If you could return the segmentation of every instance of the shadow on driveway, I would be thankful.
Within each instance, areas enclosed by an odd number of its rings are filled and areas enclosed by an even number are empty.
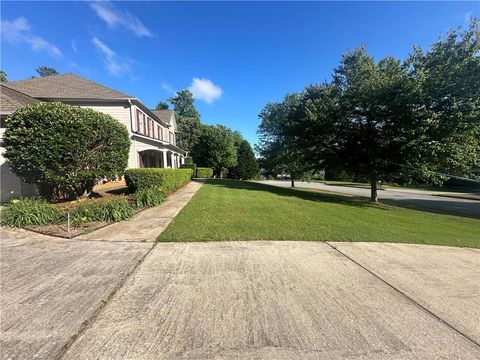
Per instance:
[[[421,211],[437,213],[448,215],[452,215],[476,219],[480,219],[480,202],[477,204],[466,202],[452,200],[424,199],[383,199],[382,202],[388,204],[399,207],[407,208]]]

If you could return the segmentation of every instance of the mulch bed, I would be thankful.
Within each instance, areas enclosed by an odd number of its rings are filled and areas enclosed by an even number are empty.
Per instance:
[[[87,223],[80,227],[70,227],[70,232],[67,225],[68,224],[58,224],[36,225],[32,225],[24,228],[27,230],[46,235],[54,236],[64,238],[73,238],[78,236],[84,234],[90,233],[96,230],[115,223],[116,222],[96,221]],[[148,208],[143,208],[139,209],[133,209],[133,215],[135,215],[142,211]]]
[[[38,233],[53,236],[64,238],[73,238],[80,235],[91,232],[93,231],[114,223],[112,222],[102,222],[98,221],[85,224],[81,227],[71,227],[69,232],[68,226],[65,224],[32,225],[25,228],[26,229]]]

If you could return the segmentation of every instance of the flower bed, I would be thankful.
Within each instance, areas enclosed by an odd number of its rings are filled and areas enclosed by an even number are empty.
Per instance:
[[[0,220],[3,226],[22,228],[40,233],[67,238],[71,238],[86,233],[90,232],[113,223],[126,220],[135,214],[147,208],[159,205],[166,199],[165,192],[158,186],[147,189],[143,189],[126,196],[116,189],[114,193],[95,193],[95,198],[86,198],[73,201],[54,204],[40,198],[32,198],[14,199],[2,208]]]

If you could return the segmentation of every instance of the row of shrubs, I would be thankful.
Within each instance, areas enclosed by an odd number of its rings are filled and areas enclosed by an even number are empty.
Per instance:
[[[173,192],[190,181],[192,174],[191,169],[131,169],[126,171],[125,176],[128,188],[133,195],[94,200],[82,200],[67,210],[62,210],[59,206],[52,204],[41,198],[34,198],[14,199],[1,210],[1,224],[12,227],[24,227],[34,225],[41,225],[66,223],[69,215],[72,226],[78,227],[90,222],[100,221],[111,222],[118,222],[128,219],[133,215],[136,208],[146,208],[158,205],[166,199],[166,193]]]
[[[192,169],[192,172],[193,178],[209,178],[213,177],[213,170],[212,168],[202,167],[197,167],[196,164],[192,163],[186,163],[182,165],[182,168],[188,169]]]
[[[125,171],[125,180],[128,188],[131,193],[141,190],[148,189],[154,187],[160,187],[164,192],[169,193],[175,191],[190,181],[192,177],[192,169],[173,169],[151,168],[141,168],[139,169],[129,169]]]
[[[213,175],[213,169],[211,168],[201,167],[197,167],[196,172],[196,178],[211,178]]]

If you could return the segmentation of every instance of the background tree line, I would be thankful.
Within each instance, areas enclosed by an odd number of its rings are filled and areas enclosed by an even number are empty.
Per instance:
[[[474,19],[466,31],[453,31],[433,44],[427,52],[415,46],[406,60],[402,61],[392,57],[386,57],[378,61],[368,54],[364,46],[344,54],[339,65],[334,71],[331,82],[308,86],[300,93],[287,94],[281,102],[267,104],[260,114],[261,123],[258,130],[260,138],[257,150],[260,155],[262,168],[273,174],[284,172],[297,179],[319,171],[345,171],[356,180],[368,180],[371,185],[371,201],[377,201],[377,181],[386,181],[403,183],[422,182],[439,184],[446,178],[440,174],[452,174],[464,177],[473,177],[472,168],[480,164],[480,52],[478,19]]]
[[[214,175],[218,177],[226,177],[240,179],[251,179],[258,176],[259,171],[255,155],[248,141],[244,139],[240,133],[222,125],[210,125],[202,124],[200,118],[200,114],[195,106],[193,95],[190,91],[185,89],[179,91],[167,101],[172,104],[175,112],[178,133],[177,136],[177,145],[181,148],[187,150],[196,165],[202,167],[211,167],[214,171]],[[165,102],[160,102],[155,109],[160,110],[168,109],[169,105]]]

